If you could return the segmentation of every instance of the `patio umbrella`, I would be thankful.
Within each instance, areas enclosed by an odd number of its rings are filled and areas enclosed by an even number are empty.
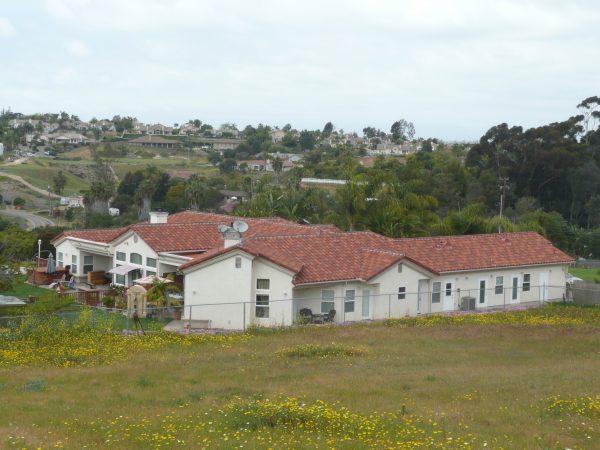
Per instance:
[[[53,255],[54,254],[50,253],[47,262],[47,267],[46,272],[49,274],[55,273],[55,265]]]
[[[154,281],[158,281],[163,283],[166,284],[173,283],[173,281],[167,278],[160,277],[155,275],[151,275],[145,277],[136,279],[133,283],[144,285],[149,285],[154,283]]]

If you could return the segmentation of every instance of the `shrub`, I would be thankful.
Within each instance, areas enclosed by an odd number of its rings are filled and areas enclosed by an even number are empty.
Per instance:
[[[19,197],[15,197],[13,201],[13,206],[17,207],[21,207],[25,205],[26,201],[23,198]]]
[[[111,308],[115,306],[115,299],[109,296],[104,296],[102,299],[102,303],[105,307],[110,308]]]

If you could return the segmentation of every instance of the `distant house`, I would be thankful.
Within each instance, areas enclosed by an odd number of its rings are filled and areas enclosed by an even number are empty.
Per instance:
[[[60,201],[60,205],[62,206],[66,206],[68,208],[75,208],[79,207],[84,208],[84,197],[82,196],[79,196],[75,197],[61,197]]]
[[[271,139],[273,143],[281,143],[286,133],[284,131],[276,129],[277,130],[272,130],[270,133]]]
[[[173,132],[173,127],[169,127],[158,123],[151,125],[141,125],[139,130],[142,134],[153,135],[171,135]]]
[[[223,135],[227,136],[238,139],[240,133],[238,132],[240,131],[235,128],[230,126],[221,126],[216,132],[216,137],[225,136]]]
[[[65,133],[59,133],[47,135],[42,135],[41,139],[50,143],[61,144],[81,145],[89,143],[89,139],[85,136],[78,133],[67,132]]]
[[[24,119],[12,119],[8,124],[12,127],[10,128],[16,129],[24,125],[29,124],[35,127],[42,122],[39,120],[27,118],[26,118]]]
[[[253,171],[259,171],[274,172],[273,164],[272,160],[266,159],[268,160],[244,160],[238,162],[238,169],[241,169],[242,164],[246,164],[248,170]],[[289,160],[282,160],[282,171],[286,172],[290,170],[294,167],[294,163]]]
[[[153,135],[146,135],[141,137],[129,140],[128,143],[133,146],[153,148],[159,148],[170,149],[175,148],[179,146],[179,141],[168,139],[163,138],[159,136]]]

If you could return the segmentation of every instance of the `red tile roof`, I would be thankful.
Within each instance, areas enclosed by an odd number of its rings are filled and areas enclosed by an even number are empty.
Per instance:
[[[52,243],[62,237],[70,237],[107,244],[122,234],[130,228],[128,227],[121,227],[123,228],[103,229],[93,229],[71,230],[66,230],[52,240]]]
[[[398,261],[408,260],[433,273],[508,267],[568,263],[573,259],[553,246],[550,242],[536,233],[516,233],[407,239],[391,239],[371,232],[339,233],[326,234],[247,238],[242,244],[201,256],[181,266],[183,270],[215,257],[220,254],[238,249],[253,255],[263,257],[296,273],[293,283],[300,284],[352,279],[369,280]]]
[[[117,229],[78,230],[66,231],[61,235],[105,243],[109,243],[128,230],[135,232],[156,252],[193,252],[187,255],[195,259],[182,265],[181,269],[189,268],[223,253],[238,249],[253,255],[263,257],[295,273],[294,283],[299,284],[352,279],[369,280],[396,262],[405,258],[433,273],[547,264],[569,263],[573,260],[537,233],[513,233],[404,239],[391,239],[369,231],[344,233],[332,225],[301,225],[279,218],[246,218],[216,214],[187,211],[170,216],[166,224],[139,224]],[[227,249],[223,248],[224,242],[216,227],[221,224],[229,225],[236,220],[244,220],[249,226],[242,243]]]
[[[302,225],[280,218],[267,218],[261,219],[240,217],[217,214],[186,211],[169,216],[167,224],[151,224],[147,222],[116,229],[67,230],[53,240],[53,242],[62,236],[71,237],[104,243],[109,243],[129,230],[136,232],[155,252],[205,251],[215,248],[219,249],[223,248],[223,240],[216,227],[221,224],[229,225],[236,220],[245,220],[248,224],[250,229],[243,235],[247,237],[328,233],[334,233],[339,231],[334,225]]]

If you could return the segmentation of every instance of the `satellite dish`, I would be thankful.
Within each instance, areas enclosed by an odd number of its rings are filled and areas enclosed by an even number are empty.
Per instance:
[[[248,230],[249,227],[247,223],[243,221],[238,220],[233,222],[232,226],[234,230],[240,233],[242,233]]]
[[[218,226],[218,230],[220,233],[224,233],[228,231],[230,229],[227,225],[221,224],[219,225]]]

